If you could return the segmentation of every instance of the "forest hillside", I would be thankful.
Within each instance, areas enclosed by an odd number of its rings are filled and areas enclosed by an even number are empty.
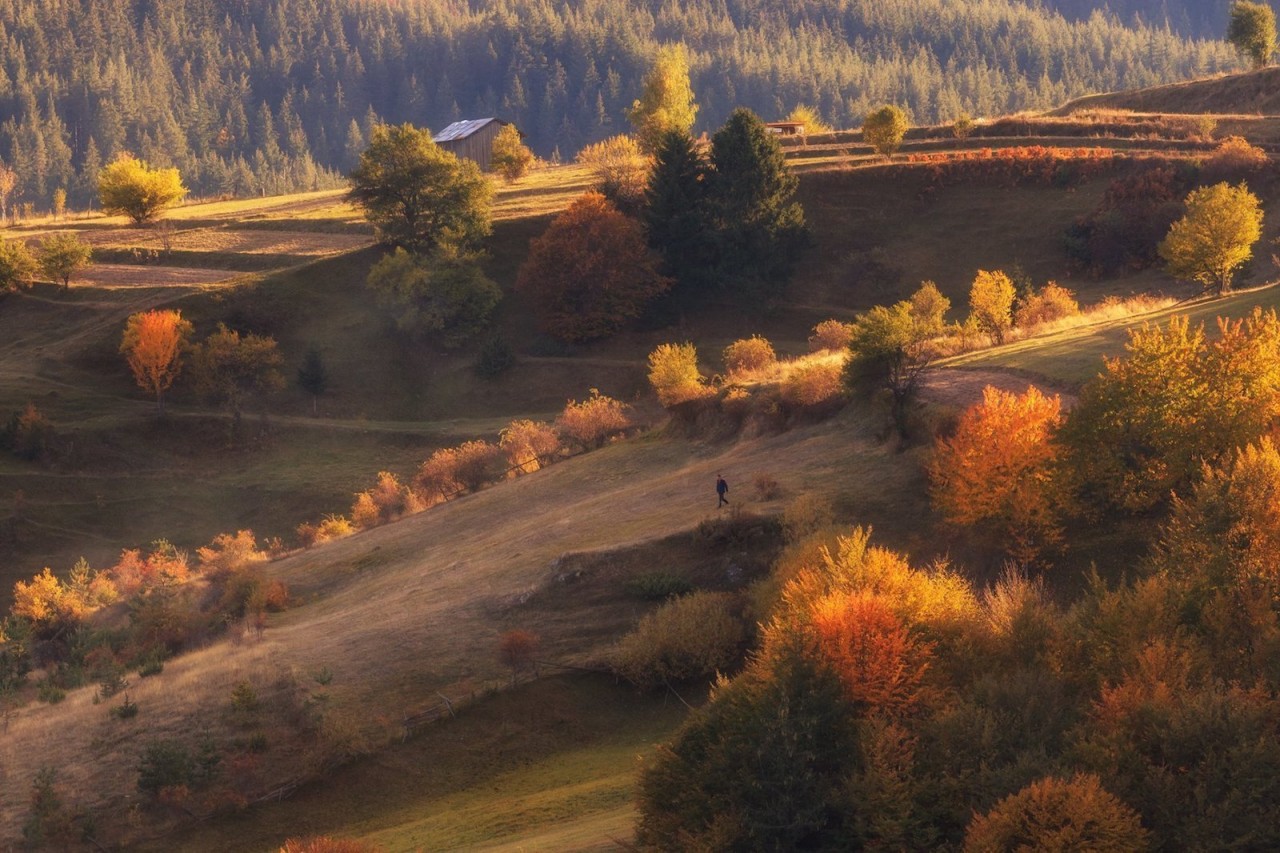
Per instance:
[[[1237,55],[1220,37],[1226,21],[1181,31],[1121,14],[1060,15],[1053,6],[1012,1],[911,0],[887,7],[879,1],[785,3],[774,0],[669,4],[648,0],[581,0],[557,5],[521,0],[391,4],[366,0],[238,0],[87,0],[77,3],[0,0],[0,159],[21,176],[13,201],[44,210],[61,188],[74,208],[91,203],[100,167],[122,149],[159,164],[177,166],[196,195],[259,195],[333,187],[356,160],[376,120],[439,128],[458,118],[497,115],[517,123],[538,155],[568,159],[586,144],[626,130],[625,114],[659,45],[680,41],[691,46],[692,81],[701,107],[695,129],[715,129],[739,104],[775,120],[799,104],[814,106],[834,126],[855,127],[868,110],[885,102],[904,106],[917,122],[950,121],[963,112],[988,116],[1057,104],[1085,93],[1147,86],[1237,68]]]

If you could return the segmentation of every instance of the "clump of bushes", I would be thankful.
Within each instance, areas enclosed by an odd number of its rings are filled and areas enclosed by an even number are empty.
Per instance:
[[[733,594],[703,591],[689,594],[669,601],[653,613],[644,617],[632,632],[622,639],[613,655],[613,666],[620,675],[644,690],[672,682],[711,676],[732,666],[739,659],[746,636],[745,626],[737,613],[738,601]]]
[[[400,482],[394,474],[383,470],[378,475],[378,480],[373,488],[357,494],[356,499],[351,511],[351,522],[357,529],[366,530],[417,512],[423,508],[422,503],[415,491]]]

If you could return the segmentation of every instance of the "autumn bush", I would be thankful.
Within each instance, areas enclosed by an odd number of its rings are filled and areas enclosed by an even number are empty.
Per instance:
[[[557,419],[556,425],[564,439],[586,450],[598,448],[604,445],[607,441],[631,428],[632,424],[627,412],[630,407],[591,388],[591,396],[582,402],[570,400]]]
[[[534,239],[517,276],[516,289],[530,299],[541,330],[558,339],[569,342],[585,342],[611,336],[626,323],[640,316],[651,301],[670,287],[671,281],[659,274],[656,258],[650,251],[640,223],[626,216],[600,193],[586,193],[560,214],[540,237]]]
[[[457,447],[437,450],[420,467],[414,479],[414,488],[428,500],[437,495],[444,500],[466,491],[474,491],[497,478],[501,472],[500,461],[503,457],[501,447],[482,441],[468,441]]]
[[[1241,136],[1231,136],[1222,140],[1214,151],[1205,160],[1203,168],[1205,181],[1210,182],[1225,180],[1237,181],[1247,178],[1268,167],[1271,161],[1265,150],[1253,145]]]
[[[1211,340],[1185,317],[1173,317],[1165,326],[1145,326],[1131,331],[1126,356],[1106,359],[1102,373],[1085,386],[1063,426],[1064,468],[1081,508],[1094,515],[1112,510],[1143,512],[1165,503],[1172,491],[1183,491],[1206,462],[1211,464],[1267,433],[1280,410],[1280,378],[1274,367],[1280,360],[1280,323],[1274,311],[1256,308],[1246,319],[1219,321],[1219,334]]]
[[[1103,788],[1099,778],[1091,774],[1079,774],[1070,780],[1044,778],[1001,800],[989,813],[975,816],[966,832],[964,846],[965,853],[995,853],[1020,849],[1057,850],[1088,850],[1100,853],[1140,853],[1151,849],[1151,840],[1137,813]]]
[[[1065,235],[1067,254],[1074,267],[1084,270],[1095,276],[1110,275],[1123,270],[1140,270],[1159,262],[1158,245],[1182,211],[1182,197],[1189,188],[1194,174],[1186,166],[1170,164],[1148,165],[1131,174],[1119,176],[1110,182],[1098,207],[1072,225]]]
[[[1045,186],[1070,187],[1096,176],[1114,165],[1117,158],[1111,149],[1095,147],[1070,148],[1037,146],[989,148],[935,153],[914,153],[908,155],[908,162],[925,165],[930,185],[934,187],[948,186],[966,181],[1004,184],[1014,186]]]
[[[811,352],[834,351],[842,351],[847,348],[853,335],[853,329],[852,324],[833,319],[828,319],[817,324],[808,340]]]
[[[528,420],[515,420],[500,432],[499,446],[505,455],[508,465],[518,473],[532,473],[547,465],[561,450],[560,439],[554,427],[547,423]]]
[[[811,409],[837,404],[843,397],[845,389],[843,378],[843,365],[839,363],[811,363],[796,364],[788,368],[781,385],[780,392],[782,400],[789,405],[802,409]]]
[[[761,370],[777,363],[777,356],[771,343],[765,338],[755,335],[749,338],[741,339],[733,342],[723,351],[723,361],[727,374],[731,377]]]
[[[806,492],[797,496],[787,504],[783,511],[780,521],[785,542],[796,543],[833,525],[835,516],[834,509],[829,499],[811,492]]]
[[[1014,311],[1014,325],[1023,329],[1029,329],[1079,314],[1081,309],[1072,291],[1059,285],[1055,282],[1050,282],[1043,287],[1034,291],[1024,298]]]
[[[649,369],[648,378],[662,405],[667,408],[704,397],[713,392],[705,383],[698,367],[696,349],[692,343],[679,344],[662,344],[652,351],[648,358]]]
[[[708,677],[728,668],[738,660],[746,637],[745,627],[737,614],[737,598],[729,593],[705,592],[692,593],[669,601],[641,620],[632,632],[621,640],[613,655],[613,666],[620,675],[639,687],[647,689],[671,682]]]
[[[251,530],[239,530],[234,534],[220,533],[206,546],[197,549],[197,555],[202,573],[208,575],[229,574],[266,561],[269,556],[258,547],[256,538]]]
[[[501,662],[511,670],[513,682],[520,673],[529,670],[536,670],[537,666],[536,660],[540,647],[540,639],[536,633],[522,629],[513,629],[502,633],[498,643],[498,656]]]
[[[53,423],[31,402],[22,411],[16,412],[5,426],[0,429],[0,447],[7,449],[17,457],[31,461],[47,459],[56,452],[57,434]]]

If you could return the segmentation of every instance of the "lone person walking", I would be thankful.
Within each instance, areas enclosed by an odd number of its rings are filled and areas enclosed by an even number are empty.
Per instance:
[[[716,490],[718,497],[718,502],[717,509],[729,503],[726,496],[729,489],[728,485],[724,478],[718,473],[716,483]]]

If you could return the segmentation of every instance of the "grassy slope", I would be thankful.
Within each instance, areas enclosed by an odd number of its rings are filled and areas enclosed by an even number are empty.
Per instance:
[[[292,835],[319,834],[363,838],[389,850],[584,850],[610,846],[610,839],[625,841],[632,835],[635,763],[678,725],[686,710],[671,696],[645,696],[603,678],[576,676],[543,679],[497,695],[455,719],[432,726],[403,746],[342,769],[328,784],[308,786],[287,802],[274,804],[162,841],[151,849],[254,851],[271,849]]]
[[[1235,293],[1220,299],[1207,299],[1179,305],[1138,317],[1110,321],[1031,338],[1001,347],[958,356],[939,363],[943,367],[984,370],[994,369],[1013,370],[1033,377],[1038,376],[1069,385],[1080,385],[1100,371],[1103,356],[1122,355],[1131,329],[1146,323],[1165,323],[1173,315],[1186,315],[1194,323],[1203,323],[1211,333],[1218,317],[1243,317],[1255,308],[1272,309],[1280,308],[1280,291],[1274,285]]]
[[[118,726],[89,701],[93,688],[83,688],[59,706],[29,706],[17,712],[0,747],[0,764],[12,780],[29,779],[43,763],[75,768],[78,792],[117,815],[130,803],[133,763],[121,760],[158,734],[196,731],[223,717],[231,684],[246,678],[267,692],[288,672],[295,680],[328,667],[333,674],[326,713],[373,741],[394,733],[403,713],[435,703],[437,690],[457,697],[503,675],[492,648],[501,630],[530,626],[542,634],[544,654],[555,661],[582,662],[595,659],[643,610],[621,593],[622,580],[607,559],[588,572],[563,572],[564,556],[666,540],[649,562],[627,566],[631,572],[702,563],[690,526],[713,515],[710,485],[719,470],[739,486],[733,497],[750,500],[747,482],[755,471],[772,472],[790,495],[803,491],[839,495],[849,519],[875,524],[891,543],[925,554],[938,545],[908,521],[925,514],[916,467],[870,436],[880,422],[851,413],[834,422],[720,448],[660,437],[620,444],[359,536],[298,554],[273,565],[270,571],[288,582],[300,605],[273,619],[261,643],[222,642],[166,667],[165,672],[138,684],[134,696],[142,709],[135,725]],[[292,776],[306,763],[282,744],[283,753],[267,755],[273,773]],[[23,808],[19,796],[2,800],[3,823],[11,829]],[[718,560],[746,558],[731,550],[712,554]],[[776,503],[751,507],[776,512]]]

